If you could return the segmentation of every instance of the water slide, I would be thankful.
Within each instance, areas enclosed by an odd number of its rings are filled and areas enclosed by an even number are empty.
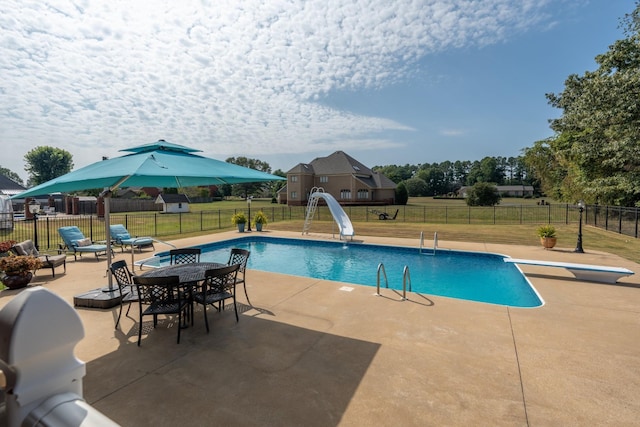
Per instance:
[[[353,226],[348,216],[341,206],[332,195],[321,191],[315,191],[310,196],[310,200],[319,198],[323,198],[326,202],[333,217],[339,228],[341,236],[349,236],[353,237],[355,233]]]

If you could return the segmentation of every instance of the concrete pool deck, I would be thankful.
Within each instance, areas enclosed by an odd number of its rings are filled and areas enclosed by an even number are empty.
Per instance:
[[[177,425],[284,426],[362,426],[487,425],[496,426],[637,425],[640,408],[640,265],[611,254],[588,251],[582,255],[560,247],[550,252],[537,247],[440,241],[441,248],[494,252],[520,258],[626,267],[637,273],[613,285],[578,281],[565,269],[522,265],[522,269],[545,301],[545,306],[532,309],[511,308],[414,293],[404,302],[399,292],[384,289],[381,296],[374,296],[375,288],[250,270],[247,275],[248,291],[254,307],[248,306],[242,290],[238,294],[240,321],[236,324],[232,309],[209,315],[211,333],[206,333],[201,312],[196,312],[194,327],[183,330],[181,344],[175,344],[176,332],[171,322],[160,320],[157,330],[145,319],[142,346],[137,348],[137,305],[114,330],[118,307],[107,310],[77,308],[87,335],[76,347],[76,356],[87,363],[83,395],[90,404],[123,426]],[[52,277],[41,270],[31,286],[43,285],[72,304],[74,295],[105,285],[106,262],[90,258],[67,262],[67,273]],[[179,247],[236,237],[236,231],[174,241]],[[419,240],[356,236],[366,242],[418,247]],[[0,291],[0,308],[20,291]],[[302,238],[299,233],[269,232],[265,235]],[[331,235],[311,234],[303,238],[330,239]],[[130,253],[117,253],[116,259],[131,260]],[[152,254],[148,251],[135,255],[139,260]]]

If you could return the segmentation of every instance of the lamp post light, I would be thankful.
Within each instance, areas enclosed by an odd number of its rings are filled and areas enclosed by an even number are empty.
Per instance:
[[[576,253],[584,253],[583,247],[582,244],[582,230],[583,212],[585,208],[585,206],[584,201],[580,200],[578,203],[579,211],[579,227],[577,245],[574,251]]]
[[[40,210],[40,206],[38,202],[34,199],[28,204],[29,212],[33,215],[34,231],[34,245],[37,251],[38,250],[39,250],[38,238],[37,229],[37,216]]]
[[[249,196],[247,197],[248,213],[248,218],[247,225],[248,223],[247,231],[249,232],[253,231],[251,229],[251,197]]]

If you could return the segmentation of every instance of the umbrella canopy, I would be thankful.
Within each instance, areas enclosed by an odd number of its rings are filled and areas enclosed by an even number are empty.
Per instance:
[[[272,181],[285,179],[267,173],[194,154],[198,150],[160,140],[154,143],[122,150],[131,154],[97,162],[46,182],[15,195],[11,198],[21,198],[54,193],[103,188],[113,191],[120,187],[152,187],[175,188],[194,186],[216,185]]]
[[[104,188],[105,204],[105,233],[107,242],[110,242],[110,211],[109,200],[112,192],[121,187],[152,187],[175,188],[194,186],[217,185],[273,181],[286,179],[281,177],[252,169],[197,155],[192,153],[202,151],[161,140],[153,143],[122,150],[131,154],[97,162],[46,182],[11,197],[20,198],[100,188]],[[111,264],[111,251],[107,249],[107,264]],[[112,277],[108,269],[109,289],[112,289]]]

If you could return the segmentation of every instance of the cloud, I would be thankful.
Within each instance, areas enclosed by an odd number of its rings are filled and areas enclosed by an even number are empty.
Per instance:
[[[444,136],[453,137],[461,136],[466,134],[466,131],[461,129],[441,129],[439,133]]]
[[[544,22],[548,1],[534,0],[517,1],[487,0],[478,3],[459,0],[369,0],[350,2],[334,0],[163,1],[145,2],[114,0],[43,1],[31,2],[4,0],[0,6],[0,133],[4,144],[26,148],[14,157],[21,160],[27,150],[39,145],[52,145],[93,158],[75,159],[78,166],[100,159],[101,155],[116,155],[116,150],[162,138],[213,153],[237,153],[257,157],[262,153],[316,152],[320,149],[337,150],[388,148],[396,143],[381,135],[388,131],[412,132],[412,128],[396,120],[329,108],[320,101],[338,92],[376,90],[413,78],[418,60],[447,49],[491,44]]]

